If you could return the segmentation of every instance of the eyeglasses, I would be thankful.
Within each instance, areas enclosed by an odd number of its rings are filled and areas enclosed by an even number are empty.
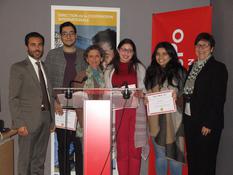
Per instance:
[[[209,44],[196,44],[195,47],[199,49],[202,48],[200,49],[204,49],[210,46]]]
[[[121,48],[120,51],[126,53],[132,54],[133,52],[133,50],[131,49]]]
[[[76,33],[72,31],[70,32],[62,32],[61,35],[63,37],[68,37],[68,36],[72,37],[76,35]]]

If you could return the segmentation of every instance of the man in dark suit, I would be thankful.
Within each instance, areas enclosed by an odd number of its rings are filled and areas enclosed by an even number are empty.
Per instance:
[[[9,88],[9,103],[12,120],[12,128],[18,130],[19,139],[18,142],[19,149],[18,162],[18,175],[44,175],[44,165],[50,132],[54,127],[54,112],[52,93],[52,89],[46,75],[46,71],[41,58],[43,54],[44,44],[44,37],[40,34],[36,32],[31,32],[25,36],[25,43],[28,55],[25,60],[16,63],[11,66]]]
[[[76,48],[77,32],[76,27],[70,22],[66,22],[60,25],[60,35],[63,46],[61,47],[50,50],[46,58],[45,63],[48,70],[48,76],[51,81],[53,88],[68,87],[70,83],[75,77],[77,73],[83,70],[86,70],[87,65],[83,58],[83,50],[77,47]],[[66,130],[57,128],[56,130],[58,142],[58,153],[59,169],[60,175],[69,175],[71,170],[69,158],[69,147],[72,142],[74,144],[75,156],[75,167],[76,175],[83,175],[83,158],[81,138],[76,136],[76,132],[74,131]],[[55,112],[60,114],[64,113],[63,112],[57,98],[55,105]]]

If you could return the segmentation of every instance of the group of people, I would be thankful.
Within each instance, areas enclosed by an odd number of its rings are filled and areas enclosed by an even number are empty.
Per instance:
[[[26,35],[25,40],[28,55],[25,60],[12,65],[10,75],[10,89],[9,97],[13,128],[18,129],[19,139],[18,175],[43,174],[46,153],[50,132],[55,129],[58,140],[58,147],[59,169],[60,175],[70,175],[69,152],[68,147],[73,141],[75,152],[75,170],[77,175],[83,175],[83,161],[82,138],[83,117],[82,110],[77,110],[77,132],[54,128],[54,113],[63,114],[63,109],[52,88],[57,87],[69,87],[70,82],[74,80],[81,82],[86,77],[85,81],[73,87],[98,88],[108,88],[121,87],[127,84],[143,90],[134,94],[139,100],[138,108],[126,108],[114,111],[113,128],[115,139],[116,158],[119,175],[139,175],[140,171],[142,158],[147,159],[150,149],[154,149],[156,160],[155,166],[157,175],[166,175],[169,168],[171,175],[182,175],[182,165],[186,163],[185,148],[186,144],[188,169],[189,175],[215,175],[216,159],[221,133],[223,128],[224,108],[228,75],[226,65],[214,59],[213,52],[216,42],[210,33],[199,33],[194,43],[197,59],[187,72],[180,63],[175,48],[168,42],[161,42],[157,44],[152,55],[150,64],[147,69],[138,58],[136,46],[132,40],[127,38],[120,41],[117,47],[113,44],[107,44],[99,39],[98,36],[93,37],[93,44],[84,51],[76,47],[77,31],[75,26],[70,22],[66,22],[60,25],[60,35],[63,46],[49,51],[44,63],[40,60],[43,54],[44,38],[41,34],[33,32]],[[145,105],[149,103],[146,94],[166,90],[173,90],[173,98],[176,103],[177,111],[172,113],[147,116]],[[152,141],[154,148],[149,148],[149,137]]]

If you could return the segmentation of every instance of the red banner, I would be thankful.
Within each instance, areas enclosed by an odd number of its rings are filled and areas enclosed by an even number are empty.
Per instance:
[[[195,8],[182,10],[163,13],[153,14],[152,19],[152,53],[156,45],[156,44],[162,41],[167,41],[171,43],[175,48],[178,54],[178,56],[183,66],[187,68],[196,58],[194,50],[194,42],[197,35],[201,32],[207,32],[212,33],[212,6],[207,6],[205,7]],[[149,159],[149,175],[156,175],[155,170],[155,163],[154,165],[155,160],[153,146],[152,144],[150,145],[151,149]],[[183,175],[187,175],[187,163],[183,168]]]
[[[207,6],[205,7],[195,8],[182,10],[163,13],[153,14],[152,19],[152,53],[154,48],[158,42],[165,41],[171,42],[175,48],[182,63],[186,68],[195,60],[194,47],[194,42],[197,35],[201,32],[212,32],[212,6]]]

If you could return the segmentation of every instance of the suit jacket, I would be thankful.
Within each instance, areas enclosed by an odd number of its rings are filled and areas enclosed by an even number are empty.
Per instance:
[[[226,98],[226,91],[227,87],[228,73],[226,67],[223,63],[219,62],[212,56],[207,62],[198,75],[195,82],[193,94],[192,94],[190,103],[191,113],[191,119],[199,124],[200,127],[205,126],[211,129],[222,129],[224,126],[224,105]],[[190,74],[191,67],[189,71]]]
[[[66,60],[64,54],[63,47],[59,47],[51,50],[48,52],[45,62],[45,64],[48,69],[48,75],[53,87],[54,88],[59,87],[63,87],[64,71],[65,73],[66,64]],[[87,67],[87,65],[83,57],[83,50],[79,48],[76,48],[76,63],[75,68],[76,66],[76,72],[79,72],[86,69]]]
[[[9,91],[9,105],[12,118],[12,128],[16,129],[23,126],[26,126],[29,132],[33,132],[40,126],[42,121],[41,116],[42,93],[39,80],[34,69],[32,64],[28,57],[26,59],[20,62],[16,63],[11,66],[10,74]],[[52,88],[48,78],[47,77],[47,81],[48,91],[50,96],[51,108],[51,127],[55,126],[54,125],[54,116],[53,97],[51,96],[52,92]],[[46,75],[46,69],[43,65],[45,72]]]

